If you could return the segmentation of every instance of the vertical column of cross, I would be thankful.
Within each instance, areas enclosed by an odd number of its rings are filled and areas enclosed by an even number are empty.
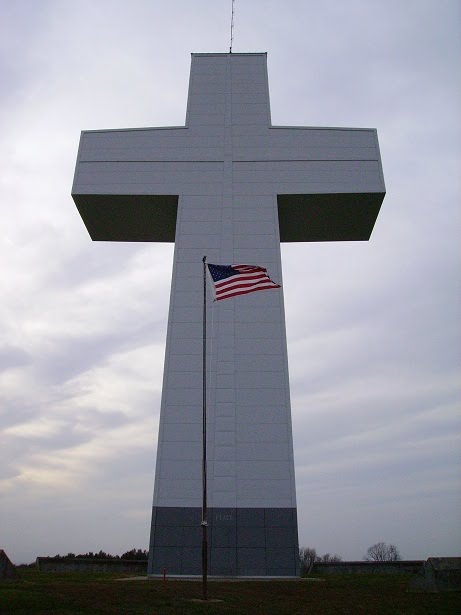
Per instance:
[[[215,311],[216,324],[216,405],[214,411],[214,452],[212,489],[210,499],[214,508],[236,508],[236,460],[235,369],[235,305],[233,301],[222,301]],[[231,57],[226,57],[224,96],[225,103],[224,128],[223,188],[221,228],[221,263],[230,264],[234,262],[234,236],[232,180],[232,68]],[[232,542],[228,536],[219,547],[227,547]]]

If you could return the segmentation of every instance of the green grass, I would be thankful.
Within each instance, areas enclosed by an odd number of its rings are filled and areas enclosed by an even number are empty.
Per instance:
[[[120,575],[75,573],[41,573],[31,569],[19,570],[20,580],[0,583],[0,615],[20,614],[29,615],[158,615],[206,614],[221,615],[305,615],[359,614],[400,615],[459,615],[461,611],[461,592],[433,594],[420,594],[406,592],[411,577],[404,575],[344,575],[326,576],[320,581],[287,581],[209,582],[209,598],[224,601],[206,604],[191,602],[195,598],[202,598],[201,582],[167,581],[166,586],[159,580],[139,581],[119,581]]]

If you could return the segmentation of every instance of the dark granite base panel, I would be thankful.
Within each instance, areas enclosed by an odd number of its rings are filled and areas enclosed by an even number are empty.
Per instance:
[[[295,508],[216,508],[208,510],[208,574],[213,575],[238,576],[299,576],[299,566],[297,517]],[[169,575],[200,575],[202,571],[201,556],[202,535],[201,508],[153,507],[148,569],[148,574],[163,574],[164,568]]]

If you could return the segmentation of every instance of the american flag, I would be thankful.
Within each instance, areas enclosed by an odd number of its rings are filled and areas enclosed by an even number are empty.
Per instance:
[[[243,264],[223,265],[208,264],[208,268],[213,281],[215,293],[215,299],[220,300],[261,290],[280,288],[280,285],[273,282],[267,275],[267,271],[264,267]]]

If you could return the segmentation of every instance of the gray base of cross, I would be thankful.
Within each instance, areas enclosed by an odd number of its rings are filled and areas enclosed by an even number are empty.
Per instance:
[[[209,571],[210,576],[225,577],[299,577],[299,563],[296,508],[209,508],[208,512],[209,526],[209,547],[208,551]],[[171,507],[154,507],[148,569],[148,575],[191,577],[201,575],[201,508]]]

